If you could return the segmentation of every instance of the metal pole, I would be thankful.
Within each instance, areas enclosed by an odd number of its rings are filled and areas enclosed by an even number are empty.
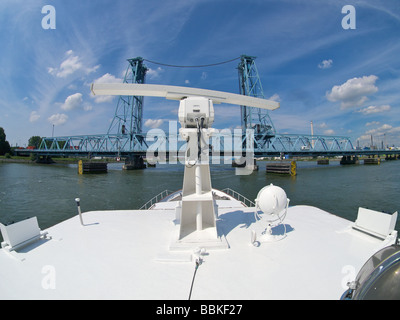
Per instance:
[[[76,198],[75,200],[77,204],[78,212],[80,220],[81,225],[84,226],[83,219],[82,220],[82,215],[80,205],[80,198]]]
[[[202,195],[202,185],[201,172],[201,168],[199,164],[196,164],[195,171],[195,187],[197,197]],[[200,200],[200,198],[197,203],[196,214],[196,227],[197,231],[201,231],[203,229],[202,226],[202,204]]]

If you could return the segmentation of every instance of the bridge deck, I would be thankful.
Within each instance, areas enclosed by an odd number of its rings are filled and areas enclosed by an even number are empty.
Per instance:
[[[217,156],[239,155],[247,152],[257,157],[262,157],[288,155],[289,157],[300,156],[313,157],[322,156],[329,157],[350,155],[355,156],[400,155],[400,150],[375,149],[365,150],[359,150],[354,148],[349,137],[337,136],[325,136],[282,134],[271,136],[256,134],[250,130],[244,136],[241,131],[231,131],[217,130],[210,140],[210,155]],[[167,159],[170,155],[176,156],[184,153],[186,143],[176,132],[169,134],[161,130],[155,134],[143,134],[125,135],[121,134],[89,135],[43,138],[39,149],[15,149],[15,153],[21,155],[37,154],[43,156],[86,156],[121,157],[155,155],[164,155]]]

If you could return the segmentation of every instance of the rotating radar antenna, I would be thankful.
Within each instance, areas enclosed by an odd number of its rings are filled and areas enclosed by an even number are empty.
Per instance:
[[[218,236],[216,220],[218,207],[213,196],[212,191],[209,162],[209,155],[207,141],[214,132],[212,126],[214,119],[214,104],[225,103],[271,110],[279,108],[279,102],[254,97],[218,91],[193,88],[162,85],[138,84],[123,83],[113,84],[93,83],[91,89],[94,95],[150,96],[176,100],[180,101],[178,113],[181,126],[179,133],[188,142],[185,157],[185,163],[182,193],[182,200],[176,209],[176,215],[179,222],[179,232],[176,239],[170,246],[170,250],[187,250],[194,246],[202,248],[228,248],[227,244],[222,242],[221,237]],[[260,198],[260,206],[264,205],[263,198]]]
[[[252,236],[251,240],[252,244],[256,246],[260,244],[260,242],[269,242],[278,241],[286,237],[286,227],[283,221],[286,217],[288,207],[290,200],[283,189],[277,186],[270,184],[270,185],[263,187],[259,192],[255,201],[255,211],[254,213],[256,222],[266,221],[266,226],[257,241],[257,233],[252,229]]]

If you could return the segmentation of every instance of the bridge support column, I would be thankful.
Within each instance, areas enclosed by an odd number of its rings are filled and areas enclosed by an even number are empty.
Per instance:
[[[397,159],[397,155],[386,155],[385,159],[386,161],[395,160]]]
[[[365,165],[372,164],[380,164],[380,160],[379,156],[375,157],[376,156],[369,156],[368,158],[364,159],[364,163]]]
[[[359,164],[359,160],[357,156],[353,156],[347,155],[345,156],[343,156],[340,162],[341,165],[355,164]]]
[[[329,159],[318,159],[317,162],[318,165],[329,165]]]
[[[52,156],[43,156],[37,155],[36,158],[36,163],[45,164],[51,164],[56,162],[50,157]]]
[[[123,165],[123,169],[126,170],[137,170],[144,169],[146,168],[146,164],[145,164],[142,156],[133,156],[125,159],[125,164]]]

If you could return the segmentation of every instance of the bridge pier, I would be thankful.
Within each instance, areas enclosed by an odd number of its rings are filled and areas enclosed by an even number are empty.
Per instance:
[[[125,164],[123,165],[123,169],[126,170],[136,170],[145,169],[146,167],[146,165],[142,156],[132,156],[125,159]]]
[[[50,157],[52,156],[41,156],[37,155],[36,158],[35,162],[37,163],[44,164],[51,164],[56,162]]]
[[[387,161],[394,160],[395,160],[399,157],[396,155],[386,155],[385,160]]]
[[[376,156],[369,156],[368,158],[364,159],[364,165],[375,164],[380,164],[380,160],[379,156],[375,157]]]
[[[359,164],[359,161],[358,156],[354,156],[346,155],[347,156],[343,156],[340,162],[341,165],[355,164]]]
[[[317,162],[318,165],[329,165],[329,159],[318,159]]]

